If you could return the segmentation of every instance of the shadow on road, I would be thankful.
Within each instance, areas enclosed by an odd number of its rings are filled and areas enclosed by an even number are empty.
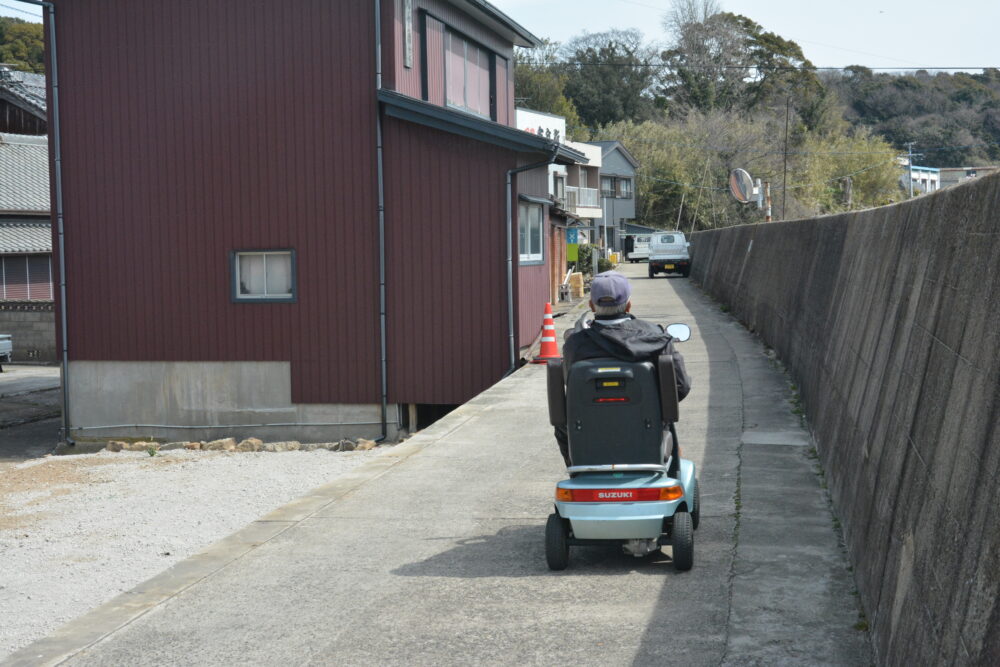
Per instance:
[[[569,568],[563,572],[552,572],[546,565],[544,553],[544,524],[506,526],[494,533],[459,540],[455,547],[426,559],[399,567],[392,571],[394,575],[412,577],[429,577],[476,578],[590,575],[594,576],[635,573],[662,577],[682,574],[675,571],[669,556],[659,551],[642,559],[625,554],[618,545],[578,547],[571,547]],[[433,539],[452,541],[451,536]]]

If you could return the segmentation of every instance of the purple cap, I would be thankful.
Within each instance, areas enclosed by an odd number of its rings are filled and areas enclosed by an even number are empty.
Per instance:
[[[620,306],[625,304],[630,300],[631,290],[629,281],[623,274],[612,271],[608,271],[598,274],[592,281],[590,294],[592,302],[597,306]]]

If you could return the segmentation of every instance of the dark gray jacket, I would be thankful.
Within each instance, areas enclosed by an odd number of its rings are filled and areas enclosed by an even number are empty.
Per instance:
[[[625,321],[606,325],[599,319],[592,320],[588,329],[585,325],[586,313],[567,334],[563,348],[564,368],[567,373],[571,364],[576,361],[595,358],[610,357],[629,362],[644,361],[656,362],[656,358],[666,349],[672,354],[676,373],[678,397],[682,399],[689,393],[691,386],[682,357],[673,346],[671,336],[665,332],[662,326],[636,318],[629,314]]]

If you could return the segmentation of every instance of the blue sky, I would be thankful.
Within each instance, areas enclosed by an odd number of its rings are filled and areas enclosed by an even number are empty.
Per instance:
[[[719,0],[723,10],[748,16],[769,31],[797,42],[815,66],[838,67],[859,64],[871,67],[1000,66],[1000,0],[960,0],[949,2],[938,0],[840,0],[836,2],[817,2],[813,0]],[[661,19],[671,5],[670,0],[489,0],[496,6],[536,35],[562,42],[585,31],[599,32],[613,28],[638,28],[649,41],[664,40]]]
[[[1000,0],[960,0],[949,2],[938,0],[843,0],[819,3],[813,0],[719,0],[724,10],[746,15],[770,31],[797,42],[815,66],[843,67],[853,63],[873,67],[1000,67]],[[661,18],[671,5],[670,0],[490,0],[493,4],[538,36],[562,42],[585,31],[599,32],[613,28],[638,28],[649,41],[664,40]],[[41,15],[40,8],[11,0],[0,0],[0,14],[25,18]]]

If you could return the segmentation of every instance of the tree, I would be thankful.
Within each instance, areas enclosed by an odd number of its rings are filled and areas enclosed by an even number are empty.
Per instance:
[[[567,77],[564,91],[578,111],[583,122],[591,128],[625,120],[642,120],[654,115],[653,101],[650,92],[654,79],[654,51],[642,45],[642,34],[636,30],[613,30],[607,32],[581,35],[572,40],[561,50],[564,58],[563,69]]]
[[[769,31],[745,16],[719,11],[715,0],[679,0],[663,22],[673,46],[660,54],[666,67],[662,76],[660,89],[674,115],[682,115],[693,109],[705,112],[717,110],[753,113],[783,107],[789,99],[801,121],[809,129],[824,128],[835,121],[837,115],[831,107],[832,101],[816,74],[814,67],[796,43]]]
[[[567,136],[572,139],[586,140],[586,131],[574,105],[564,94],[567,75],[561,71],[555,56],[559,44],[544,40],[543,47],[534,50],[516,49],[514,74],[515,86],[515,97],[519,105],[532,109],[565,117],[566,121]]]
[[[10,64],[21,70],[37,73],[44,73],[44,41],[41,23],[30,23],[18,18],[8,17],[0,17],[0,63]]]

